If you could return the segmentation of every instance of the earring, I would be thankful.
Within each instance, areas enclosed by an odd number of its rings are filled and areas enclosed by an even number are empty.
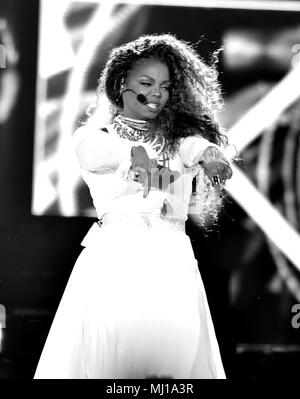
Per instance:
[[[120,83],[120,88],[121,90],[124,89],[125,81],[124,77],[122,77]]]

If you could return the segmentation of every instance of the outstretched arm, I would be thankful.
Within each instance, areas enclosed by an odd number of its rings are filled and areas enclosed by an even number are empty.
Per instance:
[[[232,172],[229,163],[223,154],[220,147],[199,136],[189,136],[182,140],[179,151],[182,162],[187,167],[191,167],[198,164],[201,164],[206,174],[212,182],[213,186],[225,183],[226,179],[231,178]]]
[[[107,169],[117,170],[121,164],[126,163],[130,165],[131,155],[131,150],[137,144],[126,139],[121,138],[115,134],[110,134],[94,126],[84,125],[76,130],[73,137],[76,153],[81,167],[92,172],[95,172]]]

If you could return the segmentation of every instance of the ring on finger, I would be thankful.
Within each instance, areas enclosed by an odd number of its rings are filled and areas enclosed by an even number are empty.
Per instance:
[[[220,185],[220,180],[219,175],[214,175],[212,179],[214,184],[216,185]]]
[[[134,172],[133,176],[133,180],[135,181],[139,181],[138,180],[140,176],[141,175],[137,172]]]

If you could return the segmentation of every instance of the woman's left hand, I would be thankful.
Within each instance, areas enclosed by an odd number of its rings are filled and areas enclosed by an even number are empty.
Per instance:
[[[232,170],[229,163],[221,152],[216,148],[212,146],[208,146],[202,155],[202,159],[200,162],[206,174],[209,178],[211,180],[212,184],[215,188],[219,188],[220,185],[224,185],[226,182],[226,180],[232,178]]]

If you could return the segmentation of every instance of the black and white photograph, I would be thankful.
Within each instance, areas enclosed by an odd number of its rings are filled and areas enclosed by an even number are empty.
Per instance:
[[[104,393],[109,396],[153,397],[177,394],[197,397],[197,380],[255,381],[273,378],[294,380],[299,377],[300,343],[300,1],[260,0],[163,0],[159,1],[43,0],[2,0],[0,6],[0,307],[0,380],[106,380]]]

